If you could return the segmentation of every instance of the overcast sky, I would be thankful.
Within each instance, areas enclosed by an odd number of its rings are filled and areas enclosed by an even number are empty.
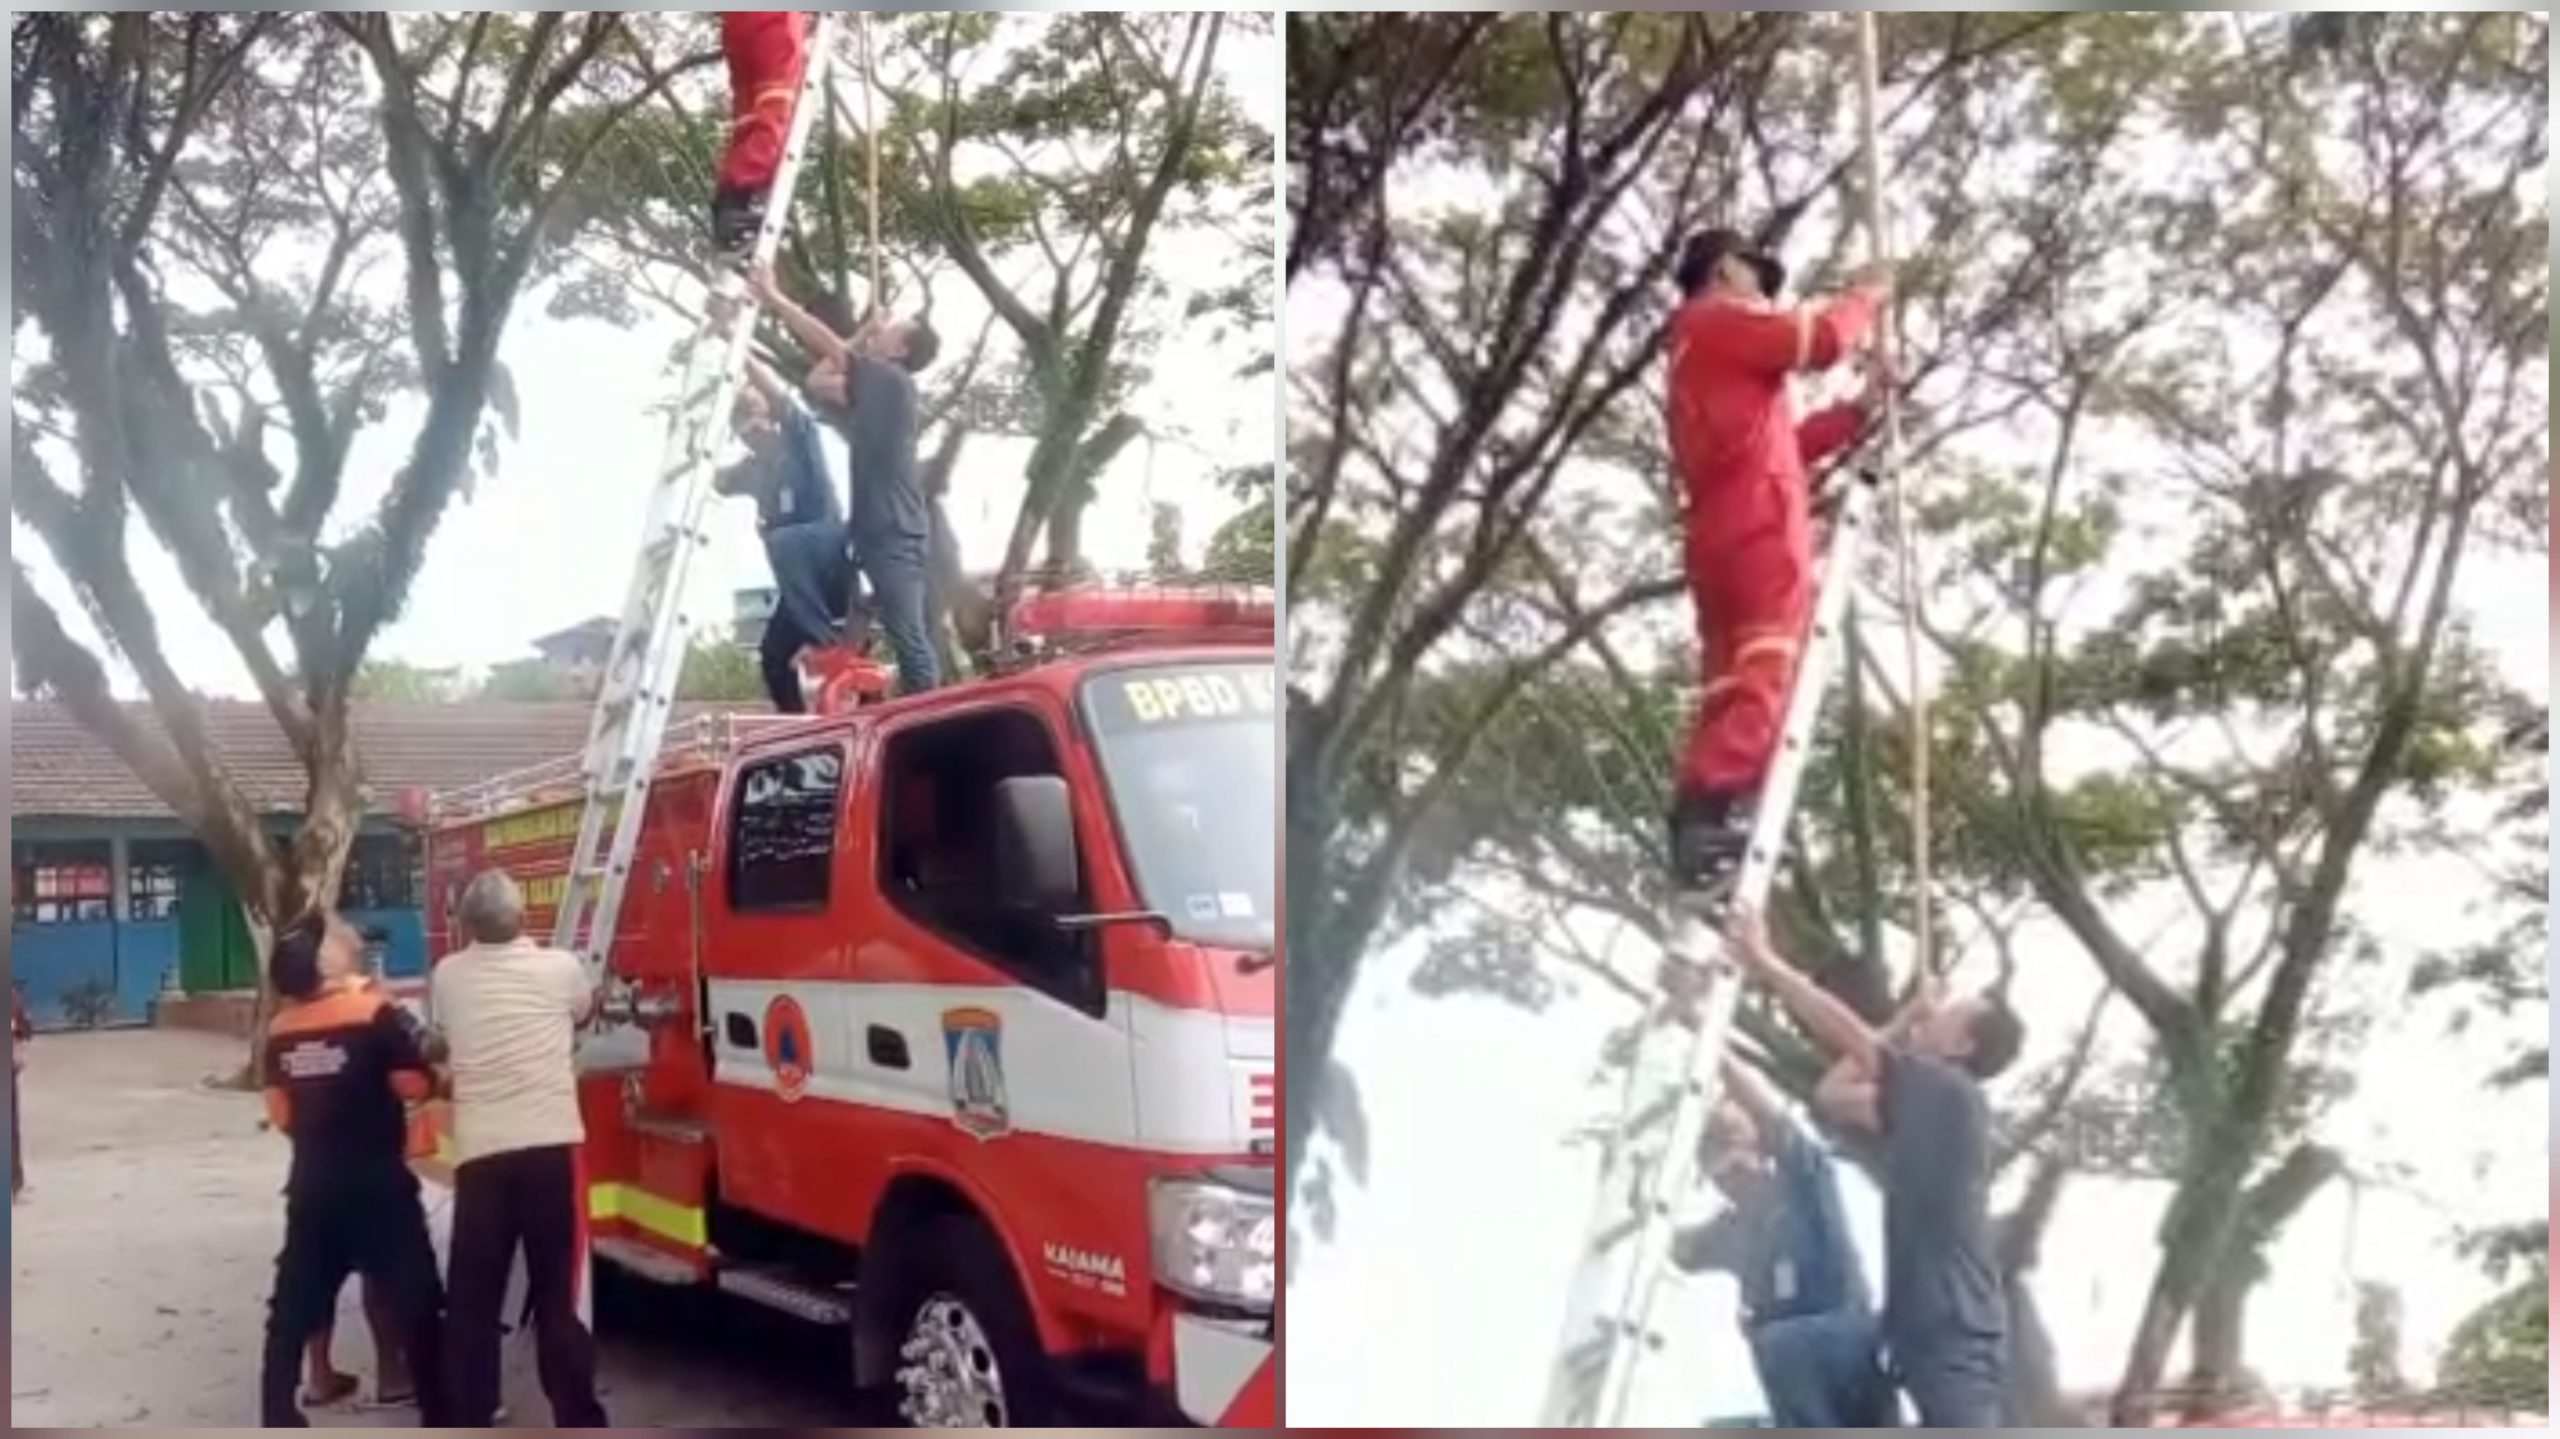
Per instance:
[[[544,313],[549,295],[534,291],[520,300],[501,352],[521,394],[522,434],[505,447],[500,472],[450,509],[433,538],[406,612],[374,645],[373,657],[475,670],[528,655],[534,638],[621,609],[665,436],[664,419],[645,413],[676,386],[666,360],[686,329],[665,319],[625,329],[597,322],[554,320]],[[1105,571],[1144,565],[1153,500],[1180,508],[1187,555],[1194,559],[1239,503],[1208,478],[1221,467],[1269,461],[1276,443],[1275,381],[1233,378],[1251,351],[1240,343],[1218,344],[1175,324],[1155,358],[1152,377],[1131,407],[1165,442],[1133,444],[1103,476],[1084,531],[1087,556]],[[138,519],[130,531],[135,562],[177,672],[207,693],[245,697],[255,693],[235,651],[192,601],[171,560]],[[991,569],[1000,559],[1020,494],[1029,443],[978,436],[968,443],[947,504],[968,566]],[[696,621],[724,622],[735,590],[769,583],[746,503],[714,503],[711,541],[695,565],[687,606]],[[423,405],[413,400],[361,434],[350,460],[340,522],[348,527],[373,512],[415,436]],[[1230,24],[1221,39],[1220,65],[1238,101],[1265,128],[1278,126],[1279,41]],[[1188,292],[1233,283],[1234,251],[1223,240],[1159,233],[1147,263],[1172,289],[1176,314]],[[937,281],[935,318],[955,359],[988,312],[965,278],[952,271]],[[73,633],[95,646],[95,634],[32,534],[17,524],[12,539]],[[121,663],[114,665],[121,693],[139,694]],[[841,446],[831,443],[837,484],[844,484]]]

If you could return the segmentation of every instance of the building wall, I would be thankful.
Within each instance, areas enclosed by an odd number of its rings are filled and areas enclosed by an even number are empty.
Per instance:
[[[257,962],[235,892],[173,821],[52,821],[22,817],[13,822],[12,978],[25,994],[34,1022],[47,1029],[149,1023],[154,999],[164,988],[196,993],[253,988]],[[396,979],[423,975],[426,965],[424,918],[415,901],[415,839],[382,826],[370,826],[364,840],[371,864],[365,884],[382,902],[349,906],[350,921],[387,930],[386,974]],[[92,871],[103,865],[111,880],[105,896],[38,900],[33,878],[50,868],[58,881],[65,866]],[[174,870],[174,896],[166,887]]]

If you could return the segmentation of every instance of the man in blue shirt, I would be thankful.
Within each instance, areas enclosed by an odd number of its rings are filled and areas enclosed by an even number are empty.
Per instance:
[[[759,647],[763,678],[776,710],[789,715],[807,712],[797,660],[804,649],[836,644],[847,583],[845,512],[829,477],[816,422],[810,411],[770,367],[752,357],[732,422],[751,453],[714,480],[717,494],[753,498],[778,598]]]
[[[1677,1236],[1673,1263],[1686,1272],[1725,1271],[1739,1284],[1744,1328],[1773,1427],[1815,1429],[1867,1427],[1891,1424],[1891,1394],[1881,1365],[1879,1328],[1845,1216],[1831,1158],[1794,1124],[1777,1098],[1746,1067],[1727,1057],[1722,1070],[1725,1099],[1713,1110],[1700,1149],[1707,1175],[1730,1205],[1711,1220]]]

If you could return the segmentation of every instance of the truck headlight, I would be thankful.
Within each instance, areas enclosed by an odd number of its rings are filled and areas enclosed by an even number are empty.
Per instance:
[[[1260,1312],[1271,1309],[1277,1288],[1276,1207],[1271,1193],[1257,1194],[1206,1178],[1152,1180],[1149,1197],[1153,1269],[1158,1282],[1177,1293],[1202,1301]]]

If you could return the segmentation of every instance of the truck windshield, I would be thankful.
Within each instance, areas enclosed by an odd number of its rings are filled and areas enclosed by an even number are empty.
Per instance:
[[[1277,785],[1274,669],[1268,660],[1132,666],[1099,673],[1085,681],[1083,703],[1098,746],[1113,809],[1143,905],[1168,917],[1178,937],[1195,942],[1270,951],[1276,943]]]

